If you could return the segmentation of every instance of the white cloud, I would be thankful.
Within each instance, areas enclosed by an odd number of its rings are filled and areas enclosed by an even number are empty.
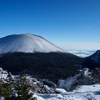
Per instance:
[[[70,49],[77,50],[96,50],[100,49],[100,44],[96,43],[98,44],[94,43],[57,43],[55,44],[62,48],[66,50],[69,50],[67,49],[72,50]]]

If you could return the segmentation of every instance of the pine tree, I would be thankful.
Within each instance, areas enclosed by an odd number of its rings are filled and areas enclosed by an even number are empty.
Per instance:
[[[5,98],[5,100],[34,100],[34,98],[32,98],[33,94],[34,93],[29,93],[29,91],[33,89],[32,85],[30,85],[29,80],[27,80],[25,76],[20,76],[18,80],[14,80],[12,77],[11,73],[9,73],[7,77],[7,82],[5,83],[6,82],[1,82],[0,85],[0,96]],[[16,97],[14,96],[15,92],[18,96]]]
[[[32,87],[27,80],[25,76],[21,76],[20,78],[16,83],[15,90],[17,91],[18,97],[16,98],[19,98],[21,100],[31,100],[31,98],[33,95],[33,93],[29,94],[29,91]]]
[[[13,92],[13,82],[12,75],[9,73],[7,77],[7,83],[4,83],[4,81],[1,85],[0,83],[0,96],[2,96],[6,99],[4,100],[11,100],[12,96],[14,95]]]

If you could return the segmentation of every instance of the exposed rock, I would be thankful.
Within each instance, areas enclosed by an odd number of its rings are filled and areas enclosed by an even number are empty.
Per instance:
[[[65,80],[59,80],[58,82],[58,86],[59,88],[63,88],[67,90],[68,91],[70,91],[74,89],[79,85],[87,85],[94,84],[98,82],[100,82],[100,70],[98,69],[97,71],[96,69],[94,74],[94,71],[94,70],[90,70],[87,68],[85,68],[82,70],[77,74],[72,77],[70,77]]]

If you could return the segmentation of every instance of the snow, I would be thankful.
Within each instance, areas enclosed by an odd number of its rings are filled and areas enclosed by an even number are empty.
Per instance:
[[[0,53],[3,54],[1,53],[16,52],[27,52],[25,53],[31,52],[29,53],[34,52],[64,52],[64,51],[55,45],[51,43],[45,39],[39,36],[31,34],[14,34],[16,35],[11,35],[1,38],[0,39]]]
[[[0,79],[6,79],[8,75],[8,73],[1,68],[0,69]]]
[[[4,97],[0,97],[0,100],[4,100]]]
[[[56,91],[58,93],[65,93],[68,92],[64,89],[60,88],[56,88],[55,92]]]
[[[93,92],[100,91],[100,84],[96,84],[92,85],[82,85],[77,87],[74,91],[75,92]]]
[[[33,99],[35,96],[36,100],[100,100],[100,84],[95,84],[93,85],[80,85],[76,87],[73,91],[68,92],[64,89],[60,88],[55,88],[55,92],[49,92],[51,91],[50,87],[49,87],[45,85],[44,84],[44,89],[46,89],[45,92],[46,90],[45,94],[35,93],[34,92]],[[59,80],[59,83],[61,83],[60,86],[63,87],[63,84],[68,90],[68,88],[70,89],[72,85],[76,80],[77,82],[77,78],[81,75],[79,74],[74,75],[76,76],[71,77],[65,81],[66,80],[61,79],[63,80]],[[29,76],[25,77],[30,80],[30,84],[33,79],[34,81],[34,85],[35,85],[37,89],[39,89],[39,86],[38,85],[36,86],[36,82],[40,82],[38,81],[34,78],[32,78]],[[0,69],[0,75],[5,74],[1,77],[4,78],[6,79],[8,74],[8,73],[1,68]],[[82,73],[86,76],[87,76],[89,71],[86,67],[84,70],[84,73]],[[12,76],[16,81],[18,77],[19,76],[15,75],[17,76],[12,75]],[[4,100],[4,98],[2,97],[0,97],[0,100]],[[17,97],[18,96],[16,93],[13,95]],[[30,93],[32,93],[31,89],[29,92]],[[41,85],[40,88],[42,85],[41,83]]]
[[[13,95],[16,97],[18,97],[18,94],[16,93]]]
[[[65,88],[66,87],[65,83],[66,85],[66,80],[61,79],[58,81],[59,87],[60,88]]]
[[[75,75],[75,76],[68,79],[67,78],[66,86],[66,90],[69,91],[70,91],[72,86],[77,80],[80,75],[81,74],[79,74]]]
[[[36,98],[36,100],[44,100],[42,97],[35,94],[34,94],[33,98]]]
[[[60,88],[62,88],[68,90],[66,91],[70,91],[72,87],[77,81],[77,80],[80,76],[80,74],[76,74],[75,76],[71,77],[66,80],[64,80],[60,79],[58,82],[59,89]]]
[[[94,85],[86,85],[78,86],[74,91],[70,92],[68,92],[60,94],[36,94],[33,96],[37,98],[37,100],[100,100],[100,84],[96,84]]]

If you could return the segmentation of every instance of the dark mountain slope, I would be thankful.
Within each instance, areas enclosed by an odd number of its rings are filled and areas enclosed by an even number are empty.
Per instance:
[[[80,65],[81,64],[83,60],[81,59],[83,58],[81,58],[69,53],[21,53],[15,52],[17,53],[12,53],[2,54],[0,57],[0,63],[1,67],[5,68],[4,69],[9,71],[13,73],[14,74],[24,73],[32,75],[35,77],[40,78],[47,78],[55,82],[57,79],[61,78],[65,78],[70,76],[71,75],[72,75],[78,71],[76,70],[80,68],[79,64]]]
[[[83,64],[82,63],[83,67],[87,67],[91,69],[93,69],[97,67],[98,68],[100,68],[100,50],[97,51],[92,55],[86,58],[85,59],[84,63]]]

